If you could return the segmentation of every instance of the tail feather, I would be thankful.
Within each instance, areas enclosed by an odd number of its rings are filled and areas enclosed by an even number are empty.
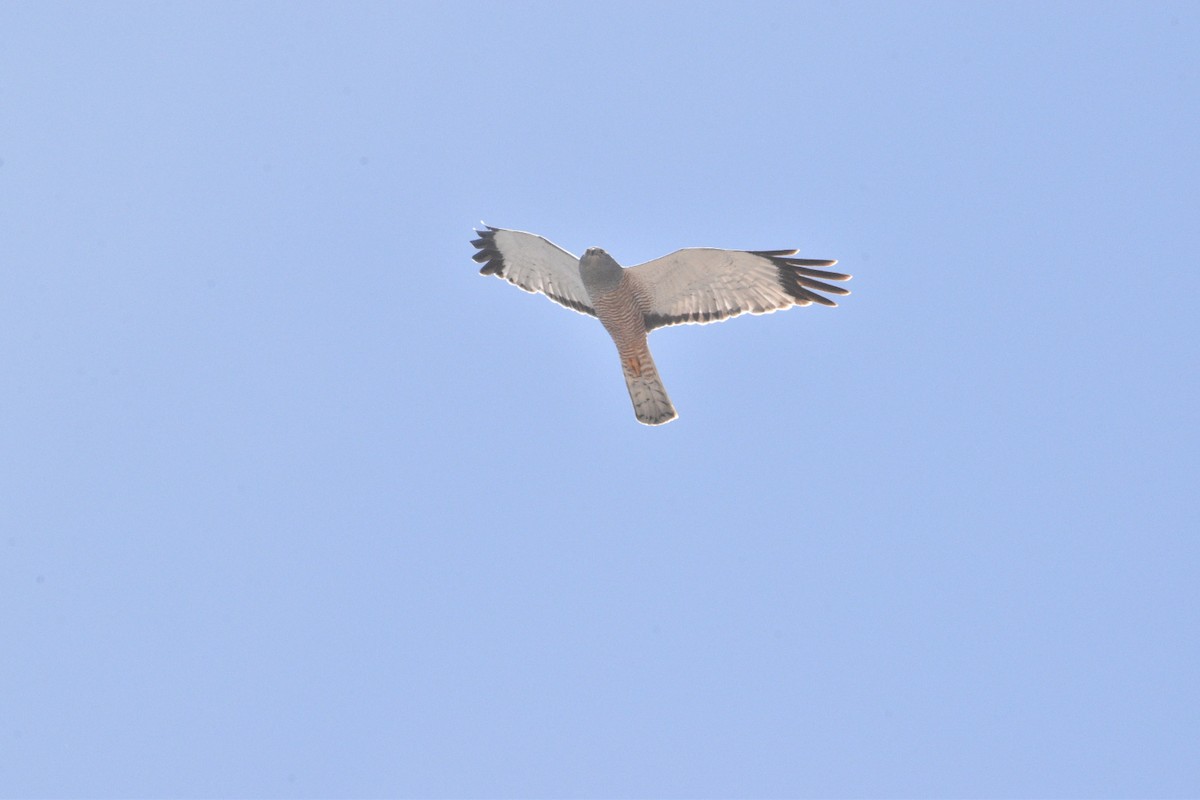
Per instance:
[[[645,349],[634,358],[626,357],[622,358],[624,375],[638,422],[648,425],[658,425],[666,423],[676,418],[677,413],[667,394],[648,349]]]

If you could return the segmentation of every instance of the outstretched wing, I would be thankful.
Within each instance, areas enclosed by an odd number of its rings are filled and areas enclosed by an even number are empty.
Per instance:
[[[818,292],[840,295],[850,294],[846,289],[822,281],[848,281],[851,276],[814,268],[833,266],[837,261],[794,258],[795,250],[760,251],[741,251],[707,248],[690,248],[629,268],[649,306],[646,315],[647,330],[676,324],[716,322],[745,313],[764,314],[796,305],[807,306],[814,302],[833,307],[836,303]]]
[[[555,302],[584,314],[596,316],[580,276],[578,258],[542,237],[528,233],[485,226],[485,230],[475,230],[479,237],[471,242],[479,250],[472,258],[483,265],[480,274],[494,274],[531,293],[542,293]]]

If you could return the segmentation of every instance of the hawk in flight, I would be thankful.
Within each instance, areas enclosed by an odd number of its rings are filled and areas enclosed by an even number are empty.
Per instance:
[[[657,328],[679,324],[716,322],[745,313],[758,314],[816,303],[833,307],[837,303],[821,294],[848,295],[849,290],[823,281],[847,281],[851,276],[815,268],[833,266],[837,261],[795,258],[796,250],[745,251],[692,247],[625,269],[602,249],[592,246],[580,259],[538,235],[487,226],[472,243],[479,250],[472,258],[483,265],[480,274],[500,276],[527,292],[544,294],[557,303],[600,320],[616,344],[637,420],[648,425],[660,425],[677,417],[648,349],[647,334]]]

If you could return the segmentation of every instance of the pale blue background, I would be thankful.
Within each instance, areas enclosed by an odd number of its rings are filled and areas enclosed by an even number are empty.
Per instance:
[[[1200,796],[1200,558],[1197,295],[1200,291],[1200,8],[1195,4],[954,4],[776,5],[0,4],[0,794],[7,796]],[[477,273],[469,243],[477,221],[540,232],[574,252],[599,244],[629,265],[686,246],[801,248],[856,275],[840,309],[815,308],[653,334],[655,357],[682,418],[660,430],[635,424],[613,348],[599,324]]]

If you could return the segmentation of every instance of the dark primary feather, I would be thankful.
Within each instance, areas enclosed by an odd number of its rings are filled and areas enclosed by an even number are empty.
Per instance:
[[[503,275],[504,259],[495,243],[495,233],[497,229],[488,226],[486,231],[474,231],[481,237],[470,242],[480,251],[472,256],[474,261],[484,264],[479,273],[485,275],[492,274]]]
[[[841,296],[850,294],[849,290],[823,282],[817,278],[836,281],[850,280],[850,275],[811,268],[836,265],[837,260],[790,258],[796,251],[790,251],[749,251],[757,255],[767,258],[778,268],[780,284],[790,296],[799,300],[813,302],[828,306],[837,306],[836,302],[816,292],[820,291]]]

